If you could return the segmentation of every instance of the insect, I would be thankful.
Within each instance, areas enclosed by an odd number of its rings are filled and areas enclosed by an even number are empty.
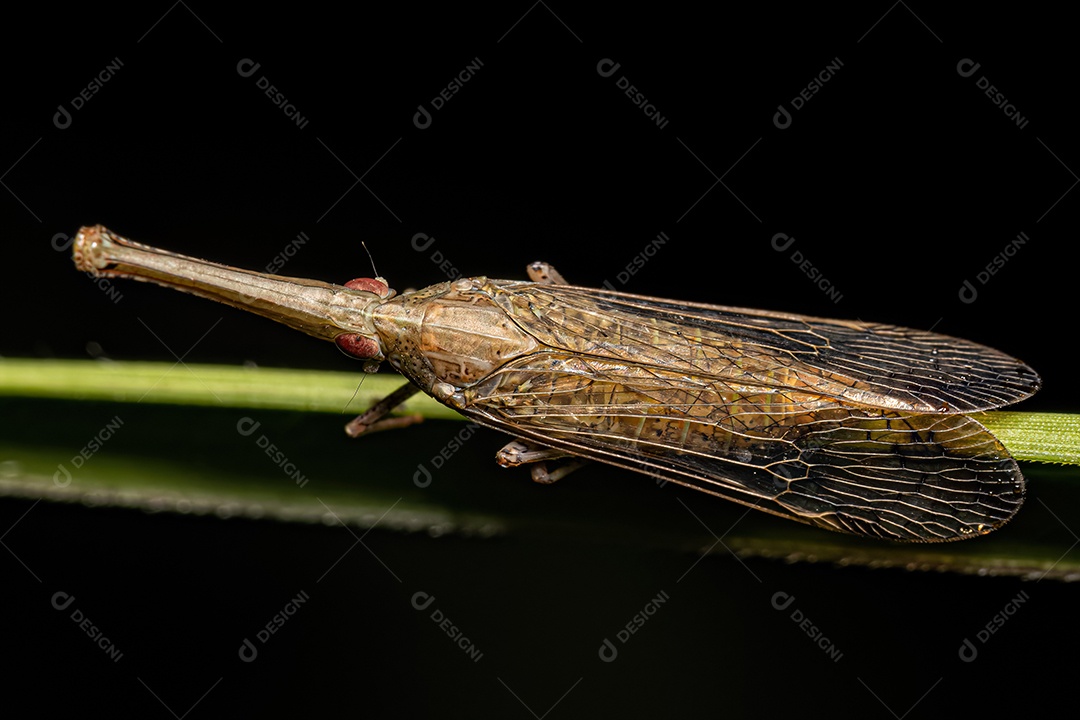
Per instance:
[[[637,471],[817,527],[881,539],[924,542],[957,540],[982,535],[1004,525],[1024,502],[1025,482],[1016,462],[995,436],[966,414],[1001,407],[1029,397],[1041,386],[1038,374],[1017,359],[975,343],[915,329],[676,301],[567,285],[553,268],[540,262],[529,266],[529,282],[469,277],[398,295],[380,278],[360,278],[338,285],[236,269],[137,244],[98,226],[81,228],[73,248],[76,267],[97,276],[126,277],[153,282],[258,313],[335,344],[373,373],[384,360],[411,381],[348,425],[352,436],[402,421],[384,416],[420,389],[476,422],[517,437],[496,454],[501,466],[532,464],[532,479],[550,483],[588,458]],[[567,463],[548,472],[547,461]]]

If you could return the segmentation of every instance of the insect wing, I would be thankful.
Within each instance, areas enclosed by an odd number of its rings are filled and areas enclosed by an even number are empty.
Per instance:
[[[465,391],[466,413],[486,424],[579,455],[644,472],[776,514],[834,530],[898,540],[944,541],[985,533],[1005,523],[1023,502],[1024,482],[1017,465],[997,439],[973,419],[956,413],[994,407],[1026,397],[1038,387],[1038,375],[1013,358],[976,344],[916,330],[679,303],[578,288],[500,282],[489,286],[493,300],[546,349],[511,361]]]
[[[993,409],[1025,399],[1038,390],[1041,379],[1029,366],[997,350],[965,340],[909,328],[692,303],[682,303],[596,289],[509,282],[489,285],[494,300],[525,330],[551,348],[760,384],[801,387],[844,404],[903,411],[966,413]]]

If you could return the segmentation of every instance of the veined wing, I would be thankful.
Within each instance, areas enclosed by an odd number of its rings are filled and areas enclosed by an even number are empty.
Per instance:
[[[1039,376],[1021,361],[984,345],[929,332],[887,325],[818,318],[729,307],[677,302],[602,290],[559,285],[492,281],[486,288],[495,302],[528,333],[549,348],[762,386],[802,388],[841,404],[920,413],[968,413],[1000,407],[1030,397],[1040,386]]]
[[[466,414],[485,424],[577,455],[640,471],[782,516],[837,531],[896,540],[932,542],[961,539],[988,532],[1008,521],[1024,501],[1024,482],[1017,465],[997,439],[973,419],[963,415],[901,413],[840,405],[815,395],[788,388],[735,386],[719,379],[546,350],[511,361],[464,392]]]
[[[1038,388],[1039,378],[1026,364],[988,347],[932,333],[896,327],[670,301],[584,288],[491,281],[483,289],[541,348],[509,361],[463,391],[466,413],[484,423],[566,452],[641,471],[789,518],[834,530],[897,540],[943,542],[985,533],[1005,523],[1023,503],[1024,480],[1015,462],[996,438],[965,413],[997,407],[1026,398]]]

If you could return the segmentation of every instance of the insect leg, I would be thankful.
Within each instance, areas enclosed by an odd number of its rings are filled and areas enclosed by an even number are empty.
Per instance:
[[[408,382],[377,403],[364,413],[355,418],[345,426],[346,433],[351,437],[356,437],[362,434],[383,430],[400,428],[421,422],[424,418],[420,415],[414,415],[391,418],[384,417],[396,407],[418,392],[420,388]]]
[[[530,445],[523,441],[513,441],[505,446],[496,454],[496,462],[503,467],[515,467],[525,464],[535,463],[531,469],[532,481],[543,484],[552,484],[584,465],[586,461],[581,459],[574,459],[548,472],[546,464],[547,460],[570,457],[566,452],[537,445]]]
[[[569,284],[555,268],[546,262],[538,261],[530,264],[527,268],[527,273],[530,279],[534,282],[545,284],[564,285]]]

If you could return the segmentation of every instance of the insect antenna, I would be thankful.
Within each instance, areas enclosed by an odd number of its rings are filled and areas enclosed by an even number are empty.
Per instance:
[[[361,244],[365,251],[368,255],[370,264],[371,264],[374,278],[382,282],[386,285],[389,285],[386,281],[378,272],[375,266],[372,253],[367,247],[365,242],[361,240]]]
[[[349,407],[355,399],[359,392],[367,375],[363,374],[360,379],[350,399],[342,409],[341,414],[345,414]]]

